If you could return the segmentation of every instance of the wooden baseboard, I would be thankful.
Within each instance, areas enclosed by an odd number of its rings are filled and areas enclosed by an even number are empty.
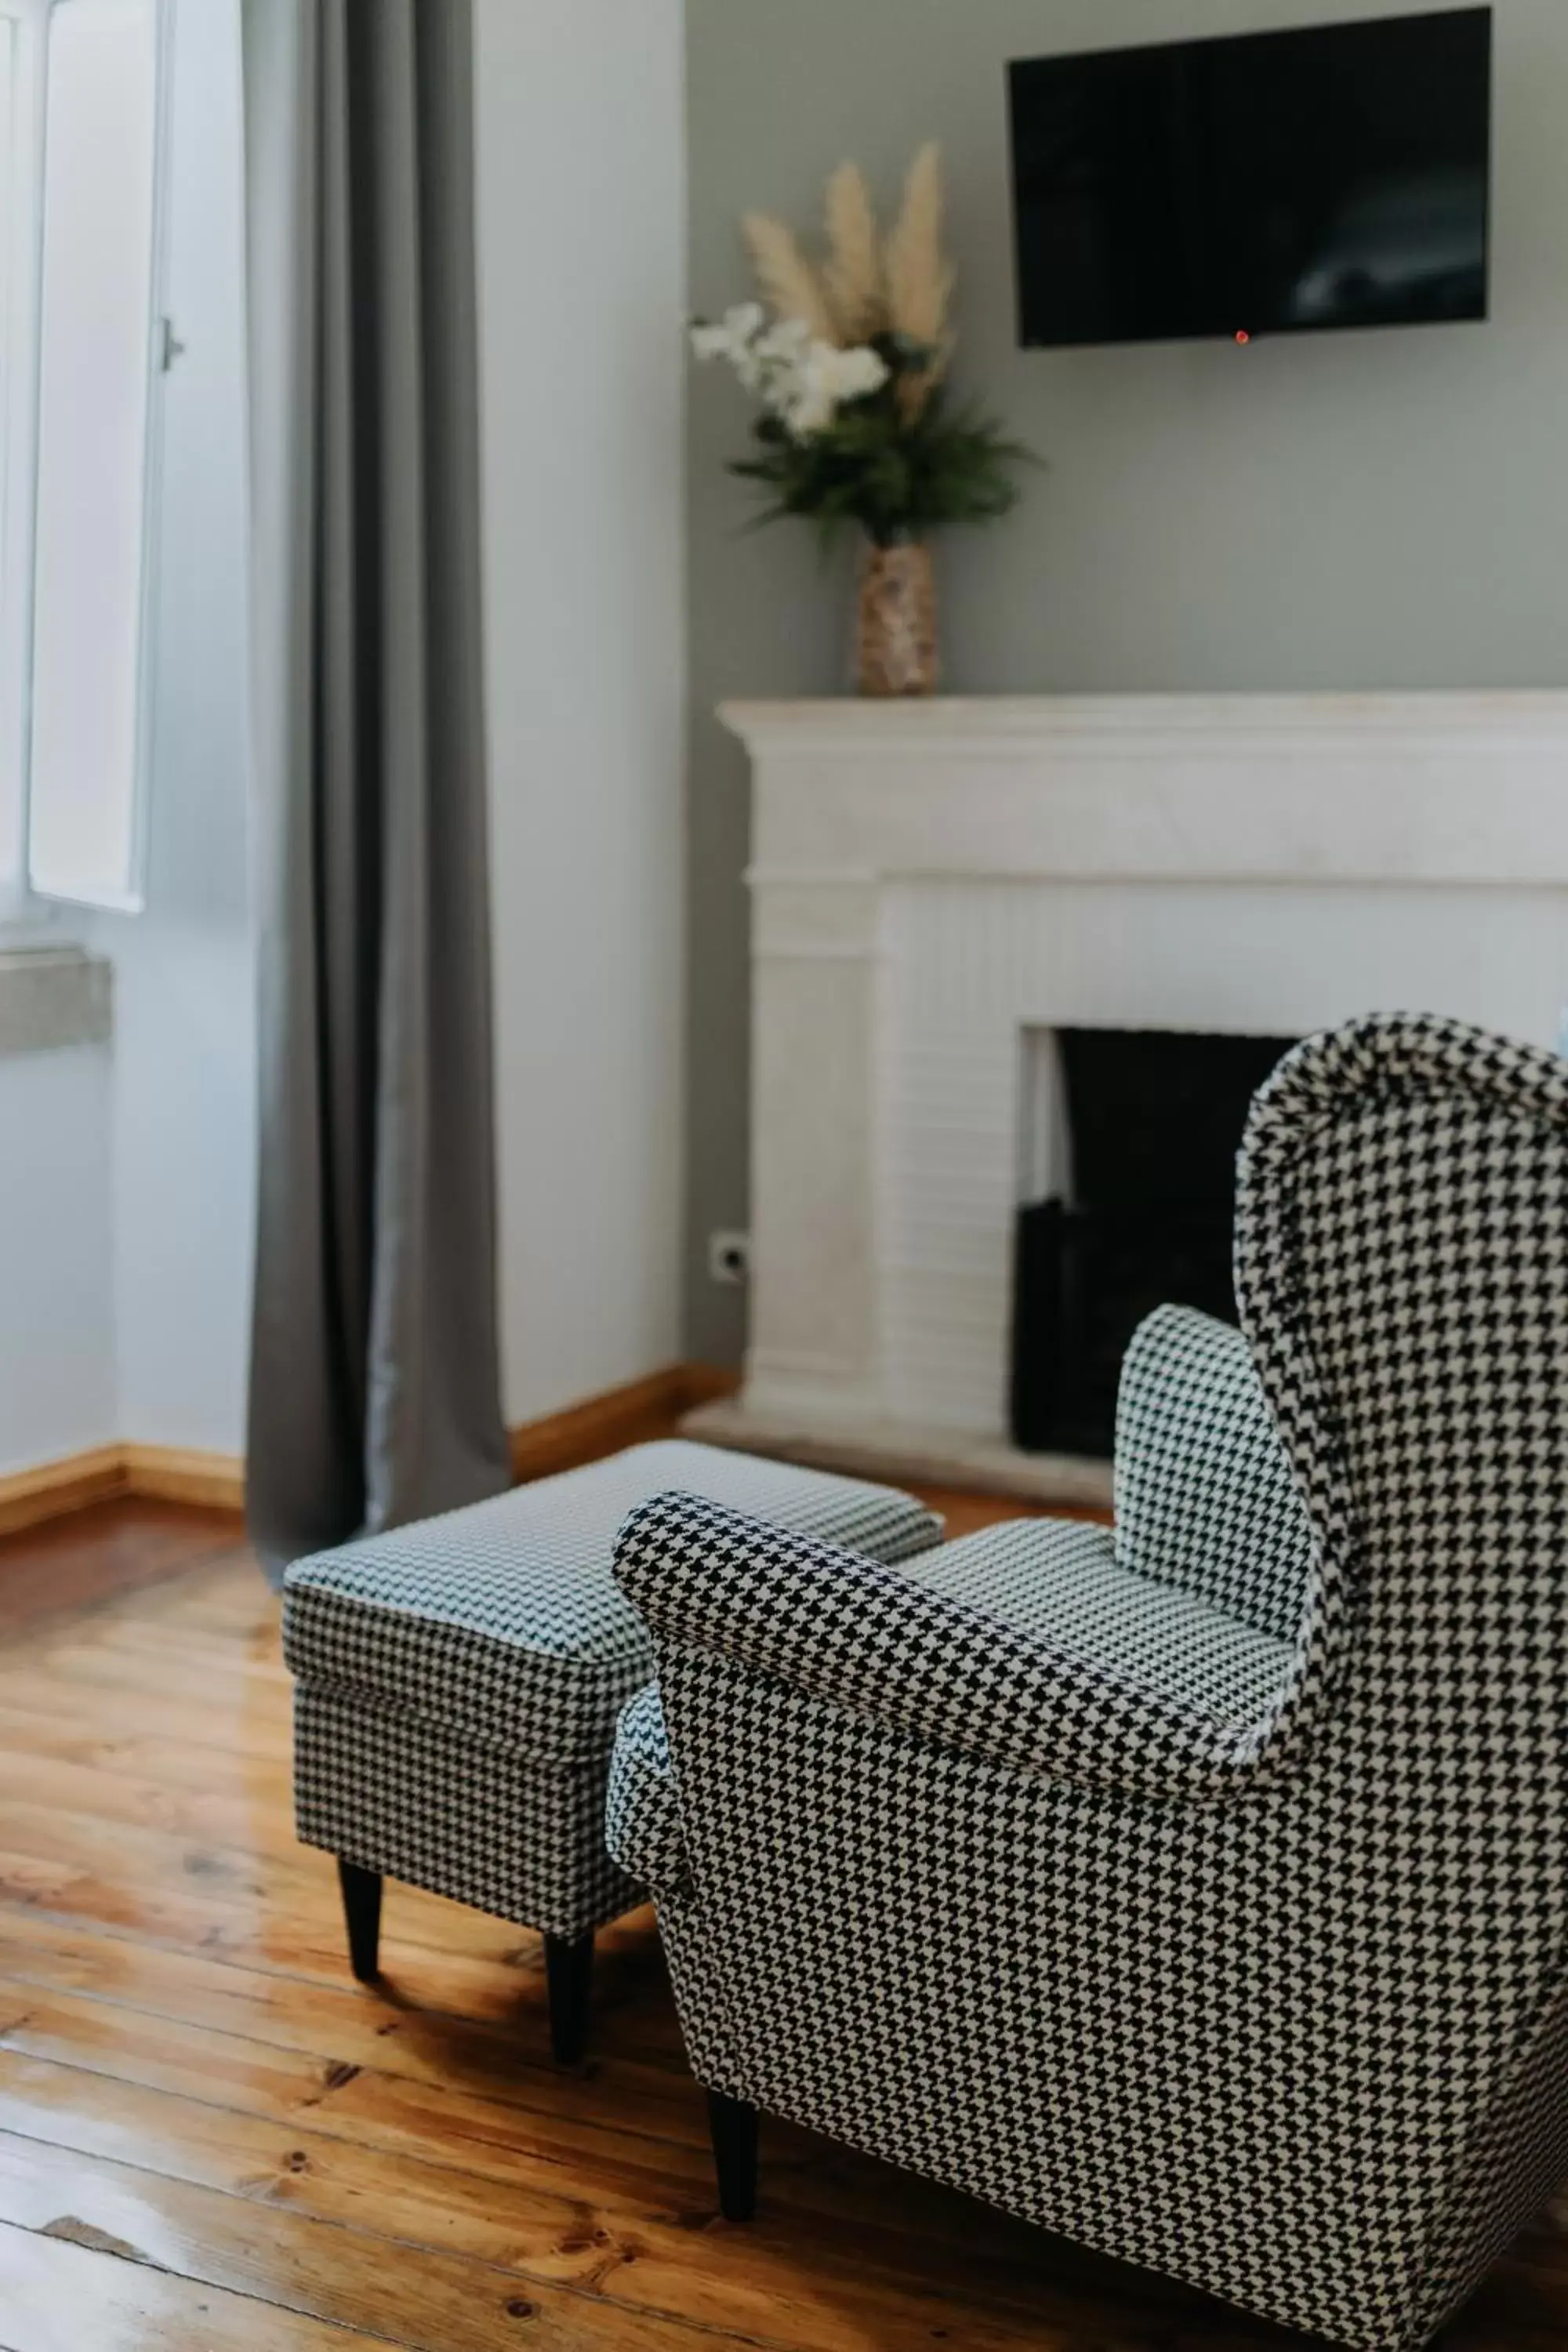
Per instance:
[[[559,1474],[638,1443],[671,1434],[681,1416],[696,1405],[733,1392],[739,1376],[712,1367],[682,1362],[510,1431],[512,1474],[520,1483]]]
[[[245,1469],[242,1458],[216,1453],[133,1444],[107,1445],[0,1477],[0,1537],[115,1497],[139,1497],[239,1512],[245,1503]],[[734,1393],[740,1376],[713,1367],[683,1362],[511,1431],[510,1438],[513,1475],[520,1482],[554,1475],[648,1439],[670,1435],[685,1412]]]
[[[126,1493],[124,1449],[113,1444],[84,1451],[59,1460],[0,1477],[0,1537]]]
[[[243,1508],[245,1494],[244,1466],[239,1457],[181,1449],[111,1444],[0,1478],[0,1536],[11,1534],[108,1500],[134,1497],[164,1500],[237,1512]]]
[[[136,1496],[181,1503],[210,1508],[240,1511],[244,1508],[246,1489],[244,1463],[241,1457],[204,1451],[128,1444],[122,1450],[126,1475],[126,1492]]]

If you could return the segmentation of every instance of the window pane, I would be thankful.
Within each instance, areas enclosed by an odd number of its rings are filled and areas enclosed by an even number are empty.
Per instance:
[[[155,0],[58,0],[49,20],[47,80],[29,824],[30,877],[38,891],[100,903],[123,903],[137,888],[136,804],[140,763],[158,74]]]

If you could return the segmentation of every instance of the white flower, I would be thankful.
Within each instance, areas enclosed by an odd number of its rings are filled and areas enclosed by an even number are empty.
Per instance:
[[[752,302],[731,307],[718,324],[701,322],[691,330],[690,341],[694,353],[702,362],[723,358],[738,367],[750,356],[751,349],[765,324],[765,314],[761,304]]]
[[[799,319],[780,320],[758,339],[755,347],[757,354],[763,361],[782,366],[796,366],[804,362],[814,350],[828,347],[814,345],[810,327]]]
[[[795,438],[805,438],[831,426],[841,405],[876,392],[887,382],[889,371],[876,352],[868,346],[843,352],[821,341],[808,341],[788,378],[779,385],[775,406]]]
[[[823,385],[808,383],[797,391],[782,412],[785,423],[795,438],[804,439],[832,425],[836,413],[836,406],[830,392]]]
[[[831,380],[837,401],[846,402],[873,394],[888,382],[890,371],[878,352],[868,345],[834,352]]]

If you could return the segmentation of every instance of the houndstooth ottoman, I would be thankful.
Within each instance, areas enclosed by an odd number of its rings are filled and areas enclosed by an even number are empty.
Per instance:
[[[284,1654],[295,1678],[295,1803],[300,1838],[338,1857],[353,1968],[363,1980],[377,1975],[382,1879],[387,1874],[543,1932],[555,2055],[569,2062],[582,2052],[594,1930],[643,1900],[643,1891],[606,1853],[604,1827],[606,1780],[619,1711],[654,1674],[648,1637],[611,1573],[615,1538],[629,1511],[659,1494],[679,1490],[893,1564],[939,1542],[942,1521],[895,1490],[688,1443],[651,1444],[470,1507],[304,1560],[288,1572],[284,1610]]]

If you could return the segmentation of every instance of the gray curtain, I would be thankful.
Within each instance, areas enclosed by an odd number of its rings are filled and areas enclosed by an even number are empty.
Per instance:
[[[252,1535],[270,1573],[307,1551],[500,1491],[509,1477],[498,1381],[493,1134],[479,551],[470,30],[468,0],[244,0],[252,413],[253,683],[260,941],[261,1129],[248,1464]]]

